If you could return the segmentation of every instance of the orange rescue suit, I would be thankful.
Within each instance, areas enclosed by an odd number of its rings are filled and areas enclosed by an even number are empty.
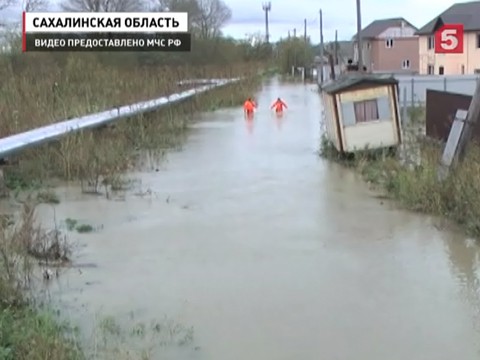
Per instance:
[[[284,108],[288,108],[285,102],[284,103],[281,99],[277,99],[273,104],[271,107],[271,109],[275,108],[275,111],[278,112],[282,112]]]
[[[256,104],[251,100],[246,100],[244,104],[244,111],[248,113],[253,113],[253,111],[256,106]]]

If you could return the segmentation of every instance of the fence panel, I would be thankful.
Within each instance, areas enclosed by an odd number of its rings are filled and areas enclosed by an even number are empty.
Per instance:
[[[412,106],[420,104],[425,104],[426,100],[426,93],[427,89],[441,91],[447,91],[464,95],[473,95],[476,85],[476,81],[479,77],[479,75],[447,75],[443,76],[439,75],[404,75],[394,74],[395,78],[399,81],[400,92],[401,96],[406,93],[408,103]],[[405,99],[403,99],[402,104]]]

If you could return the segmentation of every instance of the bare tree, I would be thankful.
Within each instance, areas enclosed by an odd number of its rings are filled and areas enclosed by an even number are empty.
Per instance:
[[[49,1],[47,0],[23,0],[23,9],[25,12],[38,11],[42,11],[47,10],[49,5]]]
[[[232,14],[230,8],[221,0],[153,0],[153,11],[189,12],[189,27],[191,32],[198,33],[200,37],[205,39],[215,37],[221,34],[221,29],[231,18]]]
[[[187,12],[189,20],[189,27],[190,31],[194,31],[199,28],[199,24],[201,19],[201,10],[199,4],[197,0],[154,0],[152,4],[152,11],[167,12]]]
[[[8,7],[13,4],[14,4],[15,0],[0,0],[0,10],[2,10]]]
[[[200,10],[199,30],[201,38],[212,38],[221,35],[221,28],[231,19],[232,13],[230,8],[221,0],[197,0]]]
[[[141,11],[145,9],[145,3],[141,0],[63,0],[61,6],[64,11],[78,12],[82,11],[87,12],[130,12]]]

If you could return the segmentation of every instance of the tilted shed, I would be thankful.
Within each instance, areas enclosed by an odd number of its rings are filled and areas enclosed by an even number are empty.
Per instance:
[[[339,152],[344,153],[354,152],[359,150],[384,148],[398,146],[402,140],[400,115],[398,103],[398,81],[391,75],[352,72],[345,74],[337,80],[331,81],[322,86],[322,93],[326,127],[326,134],[328,138]]]

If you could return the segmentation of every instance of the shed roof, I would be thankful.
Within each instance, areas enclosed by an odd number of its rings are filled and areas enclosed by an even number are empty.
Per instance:
[[[337,93],[363,83],[366,84],[379,85],[398,84],[398,80],[394,78],[391,74],[378,74],[355,72],[347,73],[338,78],[337,80],[329,82],[322,86],[322,90],[328,93]]]
[[[480,1],[474,1],[472,2],[456,3],[422,27],[415,33],[418,35],[431,35],[443,24],[453,24],[460,23],[464,25],[464,31],[476,31],[480,30]]]
[[[402,23],[413,28],[417,31],[417,28],[409,22],[403,18],[390,18],[388,19],[382,19],[376,20],[372,22],[360,31],[361,37],[364,38],[375,38],[389,28],[394,27],[401,27]],[[355,34],[351,40],[356,40],[358,34]]]

